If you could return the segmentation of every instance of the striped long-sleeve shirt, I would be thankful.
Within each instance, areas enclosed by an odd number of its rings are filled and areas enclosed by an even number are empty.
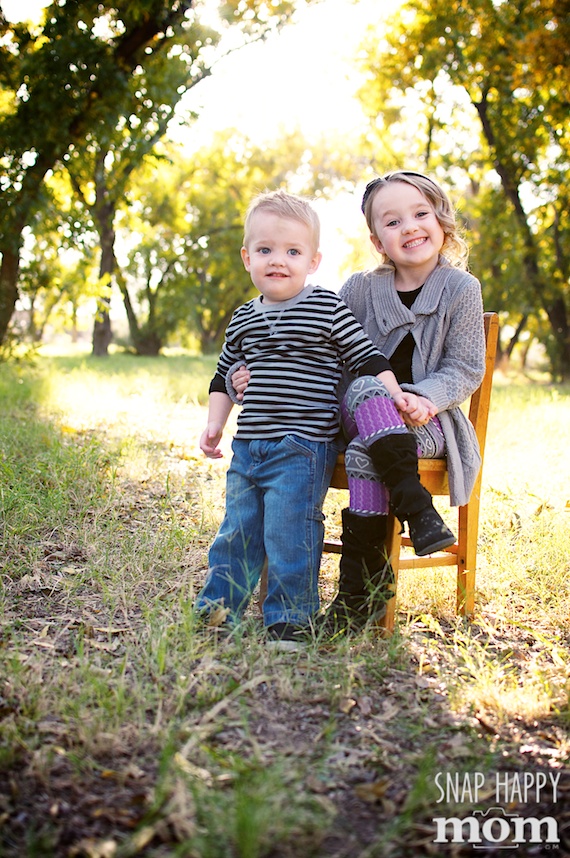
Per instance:
[[[343,364],[357,375],[376,374],[391,368],[389,362],[365,335],[360,325],[336,293],[318,287],[308,286],[294,298],[278,304],[264,305],[258,297],[239,307],[235,312],[226,332],[226,338],[210,390],[226,392],[226,377],[228,370],[238,362],[243,362],[251,373],[238,422],[236,437],[244,440],[275,439],[291,434],[320,441],[335,439],[339,426],[339,405],[336,392]]]

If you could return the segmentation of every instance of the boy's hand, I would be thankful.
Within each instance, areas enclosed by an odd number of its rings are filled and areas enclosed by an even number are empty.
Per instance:
[[[220,458],[224,456],[218,445],[221,439],[223,432],[223,427],[221,427],[216,423],[209,423],[203,433],[200,439],[200,448],[207,457],[212,458]]]
[[[238,401],[242,401],[245,390],[246,389],[250,379],[250,373],[246,366],[244,365],[234,372],[231,378],[232,385],[236,393]]]

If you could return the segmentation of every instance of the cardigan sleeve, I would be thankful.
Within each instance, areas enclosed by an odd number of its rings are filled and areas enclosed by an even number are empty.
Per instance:
[[[469,398],[481,383],[485,369],[485,344],[483,320],[483,308],[480,284],[474,277],[461,272],[460,288],[456,288],[444,295],[444,301],[448,301],[446,311],[439,321],[442,326],[434,338],[432,330],[431,342],[420,341],[412,362],[412,371],[415,383],[403,387],[424,396],[434,403],[440,412],[458,406]]]

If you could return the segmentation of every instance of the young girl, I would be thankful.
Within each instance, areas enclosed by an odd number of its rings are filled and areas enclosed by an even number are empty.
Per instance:
[[[376,270],[352,274],[339,293],[376,346],[386,355],[403,390],[414,391],[429,409],[430,419],[424,426],[399,411],[377,380],[363,377],[349,384],[343,395],[341,410],[344,431],[348,441],[345,457],[350,493],[348,509],[344,510],[339,592],[327,612],[326,622],[332,633],[348,627],[361,628],[368,619],[384,613],[387,571],[384,544],[389,504],[401,521],[407,520],[417,554],[429,554],[445,545],[444,535],[440,544],[417,546],[413,531],[422,525],[409,498],[408,479],[403,474],[416,455],[421,458],[447,458],[452,505],[467,503],[481,464],[476,434],[460,406],[481,384],[485,366],[485,346],[480,282],[465,271],[468,249],[458,232],[454,211],[446,194],[434,180],[413,171],[396,171],[368,183],[361,203],[373,244],[383,260]],[[398,433],[400,457],[386,456],[382,440],[390,435],[394,446],[394,433]]]
[[[383,260],[375,270],[353,274],[338,293],[380,351],[388,357],[402,390],[414,392],[426,407],[428,419],[415,420],[399,411],[385,387],[373,377],[347,378],[341,390],[341,417],[347,442],[345,461],[349,484],[349,507],[342,512],[343,529],[339,589],[324,618],[325,628],[333,634],[348,628],[355,630],[384,613],[391,573],[384,548],[390,505],[401,522],[407,521],[414,549],[418,555],[427,555],[453,543],[453,536],[434,509],[429,492],[418,485],[417,458],[447,458],[452,505],[467,503],[481,464],[476,433],[459,407],[481,384],[485,366],[485,346],[480,282],[466,272],[467,246],[458,233],[454,211],[446,194],[432,178],[410,171],[396,171],[367,184],[361,205],[370,231],[371,241]],[[231,377],[235,389],[241,393],[247,384],[248,374],[243,368]]]

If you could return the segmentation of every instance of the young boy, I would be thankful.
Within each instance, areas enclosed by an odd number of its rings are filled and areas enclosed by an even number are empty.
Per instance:
[[[208,422],[199,444],[210,459],[222,456],[218,446],[235,397],[226,380],[233,366],[247,365],[250,377],[232,446],[233,456],[227,475],[225,517],[209,552],[209,574],[196,602],[197,611],[206,615],[219,606],[227,610],[227,625],[234,626],[246,608],[267,557],[268,584],[263,613],[269,643],[281,649],[296,649],[319,609],[318,576],[324,536],[322,507],[337,454],[336,438],[339,430],[339,405],[336,392],[343,364],[358,375],[376,375],[385,385],[400,410],[427,421],[427,410],[414,394],[402,392],[386,358],[369,341],[345,304],[331,291],[305,284],[308,276],[316,271],[321,259],[319,218],[306,200],[281,190],[261,195],[252,202],[246,217],[241,259],[260,295],[236,310],[226,332],[226,338],[210,390]]]

